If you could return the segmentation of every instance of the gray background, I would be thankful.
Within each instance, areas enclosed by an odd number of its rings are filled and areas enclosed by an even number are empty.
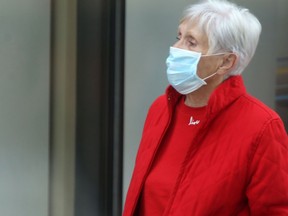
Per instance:
[[[0,195],[0,214],[4,216],[48,216],[48,174],[49,156],[48,152],[49,142],[49,123],[48,119],[49,115],[49,76],[50,54],[49,50],[50,44],[50,1],[46,0],[0,0],[0,63],[1,67],[0,78]]]

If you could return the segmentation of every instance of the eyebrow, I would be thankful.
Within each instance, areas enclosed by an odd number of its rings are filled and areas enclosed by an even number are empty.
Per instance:
[[[198,42],[198,41],[194,36],[189,34],[187,37],[188,38],[194,40]]]
[[[188,37],[190,39],[194,40],[198,42],[198,41],[190,31],[186,31],[186,37]],[[179,34],[183,35],[181,30],[183,30],[183,26],[181,29],[181,24],[178,28],[178,34]]]
[[[197,42],[198,45],[199,41],[198,39],[194,37],[194,35],[189,32],[188,33],[187,31],[185,36],[188,40],[192,40],[193,42]]]

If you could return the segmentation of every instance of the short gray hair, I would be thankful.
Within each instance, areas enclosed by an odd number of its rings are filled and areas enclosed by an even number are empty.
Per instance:
[[[259,39],[261,31],[261,25],[257,18],[245,8],[240,7],[233,3],[223,0],[205,0],[196,4],[190,5],[184,12],[181,22],[188,21],[195,22],[203,31],[208,36],[209,48],[208,53],[229,52],[235,53],[238,57],[238,61],[235,67],[228,76],[231,75],[237,75],[241,74],[252,58],[255,52]]]

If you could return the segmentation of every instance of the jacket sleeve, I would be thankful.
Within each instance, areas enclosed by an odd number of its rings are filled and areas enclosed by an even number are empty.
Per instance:
[[[247,188],[246,195],[247,195],[250,209],[250,215],[255,216],[280,216],[288,215],[288,144],[287,135],[282,122],[280,119],[274,119],[265,125],[262,130],[256,141],[255,140],[256,145],[253,151],[254,151],[253,157],[250,164],[249,171],[250,180]]]

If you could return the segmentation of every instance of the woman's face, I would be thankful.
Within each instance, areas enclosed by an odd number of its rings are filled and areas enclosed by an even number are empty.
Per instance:
[[[209,49],[209,41],[207,35],[194,23],[190,23],[186,21],[185,21],[179,24],[177,39],[179,40],[172,46],[178,48],[192,51],[199,52],[203,55],[206,55]],[[211,56],[202,56],[199,62],[197,69],[197,73],[200,78],[204,78],[216,72],[217,72],[217,70],[220,66],[223,61],[223,56],[221,55],[215,55]]]
[[[174,44],[174,48],[175,47],[182,49],[193,51],[202,53],[202,56],[206,54],[209,48],[208,39],[206,35],[200,30],[198,26],[192,23],[187,23],[189,22],[185,21],[179,24],[177,37],[178,41]]]

